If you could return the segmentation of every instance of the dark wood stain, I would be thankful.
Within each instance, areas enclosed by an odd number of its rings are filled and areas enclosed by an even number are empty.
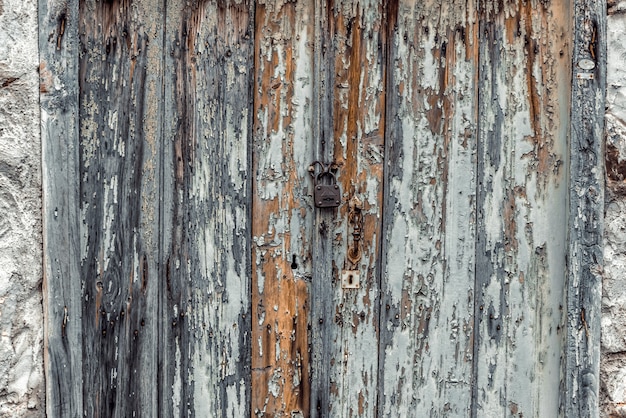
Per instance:
[[[573,12],[574,16],[572,55],[573,69],[580,59],[591,59],[595,61],[594,79],[577,81],[575,73],[572,83],[571,121],[569,219],[567,309],[567,354],[564,368],[567,372],[563,388],[562,406],[565,416],[595,416],[599,414],[598,406],[600,350],[601,290],[602,276],[601,269],[603,257],[602,246],[603,235],[604,175],[602,150],[604,119],[606,71],[606,2],[596,2],[585,0],[575,0]]]
[[[157,245],[151,238],[158,234],[156,228],[146,228],[146,220],[158,211],[158,202],[149,200],[149,196],[159,189],[159,178],[146,170],[146,166],[158,166],[158,155],[151,153],[149,132],[145,120],[152,117],[146,102],[157,100],[146,87],[149,77],[159,77],[160,66],[149,58],[150,48],[159,48],[158,44],[148,44],[149,36],[144,32],[143,22],[133,19],[127,2],[115,2],[95,4],[80,3],[78,28],[83,56],[79,64],[80,102],[79,183],[83,257],[81,261],[81,275],[83,282],[83,318],[95,318],[95,321],[83,320],[83,337],[94,340],[94,344],[85,344],[83,352],[84,410],[90,416],[124,416],[131,411],[149,411],[153,404],[153,388],[142,384],[150,380],[156,371],[157,348],[153,340],[157,334],[157,280],[152,280],[149,274],[158,272]],[[147,338],[137,338],[129,333],[130,325],[138,323],[141,318],[149,318]],[[118,33],[128,30],[134,38],[133,44],[118,43]]]
[[[168,27],[165,39],[165,100],[172,108],[165,117],[164,181],[163,235],[164,257],[167,261],[167,291],[162,294],[163,312],[163,383],[161,387],[161,410],[166,415],[205,416],[212,414],[230,416],[248,415],[250,408],[250,343],[249,265],[250,237],[243,232],[249,230],[250,190],[247,134],[251,125],[245,120],[251,113],[252,74],[251,3],[237,5],[232,2],[196,1],[190,3],[176,2],[168,6]]]

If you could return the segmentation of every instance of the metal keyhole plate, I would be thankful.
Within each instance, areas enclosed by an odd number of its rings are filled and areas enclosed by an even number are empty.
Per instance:
[[[342,288],[347,289],[355,289],[360,287],[360,272],[357,270],[342,270],[342,276],[341,280]]]

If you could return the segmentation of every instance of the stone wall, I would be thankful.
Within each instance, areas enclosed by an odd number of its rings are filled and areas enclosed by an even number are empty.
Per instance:
[[[0,0],[0,417],[22,416],[35,417],[44,416],[43,333],[42,290],[42,270],[40,136],[37,18],[37,2],[33,0]]]
[[[602,310],[601,410],[601,417],[626,417],[626,180],[626,1],[608,0],[608,54],[607,87],[606,142],[607,185],[606,189],[604,271]]]

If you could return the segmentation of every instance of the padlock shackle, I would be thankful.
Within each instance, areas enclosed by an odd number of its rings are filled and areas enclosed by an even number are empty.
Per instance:
[[[330,184],[336,184],[336,178],[334,174],[332,172],[328,171],[325,171],[321,172],[315,176],[315,184],[318,185],[322,177],[327,176],[331,176],[332,180],[332,183]]]
[[[319,165],[321,167],[321,171],[322,173],[327,172],[329,171],[331,164],[327,167],[321,162],[317,160],[310,164],[309,169],[310,172],[313,177],[317,177],[317,175],[315,173],[315,165]]]

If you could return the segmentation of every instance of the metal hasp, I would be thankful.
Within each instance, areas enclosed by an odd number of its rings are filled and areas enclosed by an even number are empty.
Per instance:
[[[363,205],[361,201],[357,196],[353,196],[350,200],[349,205],[349,223],[352,228],[352,243],[349,247],[346,254],[348,262],[353,268],[342,271],[341,284],[343,289],[358,289],[360,286],[360,272],[358,269],[358,262],[362,259],[361,250],[361,235],[363,219],[362,210]]]
[[[314,205],[319,208],[328,208],[339,207],[341,200],[341,191],[334,175],[331,171],[332,163],[327,166],[317,160],[309,166],[309,170],[314,177]],[[322,171],[315,175],[315,165],[318,165],[322,167]]]
[[[352,245],[347,252],[347,258],[355,267],[361,258],[361,246],[360,242],[362,237],[361,235],[363,219],[362,210],[363,205],[361,201],[357,196],[353,196],[349,204],[349,222],[352,227],[352,236],[353,238]]]

